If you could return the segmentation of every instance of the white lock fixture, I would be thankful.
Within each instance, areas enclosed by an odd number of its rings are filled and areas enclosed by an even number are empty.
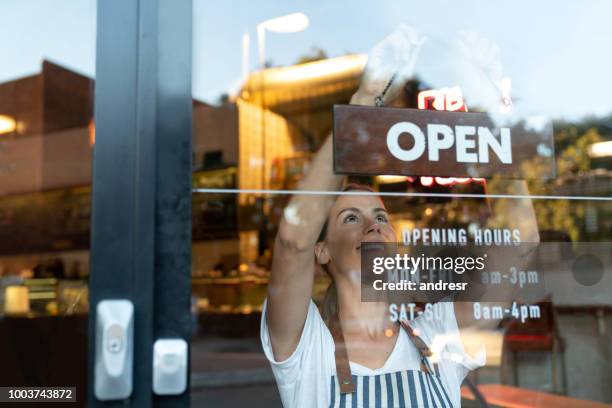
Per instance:
[[[133,332],[134,308],[131,300],[103,300],[98,303],[96,310],[97,314],[96,319],[95,367],[94,376],[94,392],[97,399],[102,400],[119,400],[129,398],[132,393],[133,383]]]
[[[187,366],[188,349],[187,342],[183,339],[157,339],[154,344],[153,369],[153,390],[156,395],[177,395],[181,394],[186,390],[187,384]]]

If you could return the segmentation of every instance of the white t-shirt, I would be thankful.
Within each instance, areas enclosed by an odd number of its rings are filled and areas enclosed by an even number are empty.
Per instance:
[[[298,345],[290,357],[283,361],[278,361],[274,358],[266,318],[266,301],[263,306],[260,334],[264,352],[271,364],[283,405],[287,408],[316,407],[328,407],[331,399],[330,381],[332,376],[336,374],[334,341],[315,304],[311,301],[302,333]],[[467,355],[461,341],[452,302],[440,302],[433,306],[441,308],[437,314],[442,319],[429,319],[422,315],[410,322],[411,326],[419,332],[420,337],[428,344],[434,353],[434,359],[437,355],[441,381],[454,406],[460,407],[460,385],[469,371],[484,365],[485,361],[484,351],[476,360]],[[377,375],[407,370],[420,370],[420,354],[406,333],[402,328],[392,352],[383,367],[374,370],[350,361],[351,374],[356,375]]]

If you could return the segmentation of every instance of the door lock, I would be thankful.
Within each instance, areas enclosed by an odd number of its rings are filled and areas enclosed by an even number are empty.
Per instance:
[[[178,395],[183,393],[187,389],[188,351],[187,342],[183,339],[178,338],[174,339],[157,339],[154,344],[153,367],[153,391],[158,395]]]
[[[96,341],[94,390],[96,398],[100,400],[116,400],[127,399],[132,393],[133,382],[132,378],[133,368],[133,320],[134,308],[132,302],[128,300],[104,300],[99,302],[96,309],[97,313],[96,320]]]

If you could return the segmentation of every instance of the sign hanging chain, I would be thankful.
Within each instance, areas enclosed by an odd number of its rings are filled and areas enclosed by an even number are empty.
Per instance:
[[[378,107],[383,107],[384,105],[384,97],[395,79],[398,73],[394,73],[389,80],[380,95],[375,98],[375,106]]]

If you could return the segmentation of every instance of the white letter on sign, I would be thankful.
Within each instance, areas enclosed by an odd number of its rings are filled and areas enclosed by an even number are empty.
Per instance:
[[[455,128],[457,149],[456,154],[457,162],[472,163],[478,163],[478,157],[477,153],[468,153],[467,150],[470,149],[475,148],[475,140],[471,139],[466,139],[466,136],[471,135],[475,135],[476,130],[474,126],[456,126]]]
[[[454,142],[454,137],[452,129],[448,126],[441,124],[430,124],[427,126],[428,146],[428,156],[430,161],[439,161],[439,150],[451,148]],[[438,134],[444,135],[442,138],[438,138]]]
[[[423,153],[425,149],[425,137],[422,131],[414,124],[410,122],[399,122],[392,126],[387,133],[387,145],[390,152],[393,156],[403,161],[412,161],[420,157]],[[414,138],[414,146],[408,150],[402,148],[399,144],[399,136],[403,133],[408,133]]]
[[[499,158],[502,163],[508,164],[512,163],[511,137],[509,128],[500,128],[501,140],[499,142],[487,127],[478,127],[479,147],[479,161],[482,163],[489,163],[489,155],[488,146],[492,149]]]

